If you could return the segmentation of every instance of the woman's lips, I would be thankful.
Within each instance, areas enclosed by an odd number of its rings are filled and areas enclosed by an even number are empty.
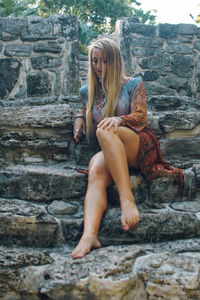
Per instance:
[[[97,75],[101,77],[102,73],[102,71],[97,71]]]

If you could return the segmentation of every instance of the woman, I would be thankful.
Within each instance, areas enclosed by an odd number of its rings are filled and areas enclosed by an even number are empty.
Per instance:
[[[80,91],[81,97],[83,101],[83,109],[81,113],[76,116],[74,127],[74,138],[77,143],[80,129],[89,139],[96,134],[101,150],[93,156],[89,164],[88,177],[88,185],[85,198],[84,207],[84,229],[83,234],[77,246],[72,253],[72,258],[81,258],[92,249],[101,247],[98,237],[99,228],[102,216],[107,206],[107,198],[106,191],[111,182],[114,181],[119,193],[121,211],[121,222],[122,226],[125,231],[134,226],[139,222],[139,215],[135,200],[131,190],[129,176],[129,167],[137,169],[149,180],[156,178],[161,175],[171,174],[182,182],[182,170],[176,169],[169,166],[169,164],[162,160],[159,143],[155,135],[146,123],[147,119],[146,100],[144,86],[140,79],[125,77],[120,51],[118,46],[112,39],[104,38],[96,41],[92,44],[89,50],[89,86],[83,86]]]

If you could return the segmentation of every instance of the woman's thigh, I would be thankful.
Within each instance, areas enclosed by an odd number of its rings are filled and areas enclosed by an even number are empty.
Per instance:
[[[96,153],[91,159],[89,165],[89,172],[88,177],[89,181],[94,180],[100,180],[104,183],[106,187],[108,187],[112,180],[112,178],[106,166],[103,153],[101,150],[100,152]]]
[[[138,156],[139,148],[140,141],[139,134],[127,127],[123,126],[119,126],[117,130],[117,133],[120,139],[124,145],[126,151],[128,163],[129,166],[132,167],[137,168],[138,166],[138,159],[137,161]]]

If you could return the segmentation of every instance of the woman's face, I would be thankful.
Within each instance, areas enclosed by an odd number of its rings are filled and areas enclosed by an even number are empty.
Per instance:
[[[107,59],[105,53],[103,58],[103,54],[102,50],[98,49],[99,48],[94,48],[92,52],[92,64],[95,72],[98,77],[98,78],[102,78],[103,72],[104,69],[104,77],[105,79],[107,68]]]

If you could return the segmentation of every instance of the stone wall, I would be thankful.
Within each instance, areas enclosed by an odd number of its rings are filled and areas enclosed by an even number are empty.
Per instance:
[[[70,15],[66,16],[52,16],[46,20],[36,16],[30,16],[26,18],[0,18],[0,99],[4,99],[55,96],[55,97],[73,95],[78,93],[80,83],[79,78],[82,85],[87,80],[86,71],[87,65],[86,58],[83,59],[84,65],[79,74],[78,48],[78,27],[77,18]],[[145,83],[147,95],[186,96],[193,98],[199,98],[200,92],[200,28],[192,24],[182,24],[174,25],[170,24],[146,25],[137,22],[136,18],[122,18],[117,21],[115,31],[112,37],[119,43],[122,53],[125,65],[126,74],[132,76],[141,76]]]
[[[62,96],[71,95],[77,93],[79,85],[78,62],[78,25],[76,16],[67,15],[69,16],[52,16],[47,19],[35,16],[24,18],[0,18],[0,99],[17,98],[23,98],[43,96]]]
[[[142,76],[145,84],[147,95],[162,95],[175,96],[173,95],[188,96],[194,98],[199,98],[200,94],[200,28],[192,24],[180,24],[176,25],[168,24],[160,24],[156,26],[152,25],[145,25],[137,22],[136,18],[122,18],[117,21],[116,28],[113,38],[117,40],[120,45],[125,64],[126,75]]]

